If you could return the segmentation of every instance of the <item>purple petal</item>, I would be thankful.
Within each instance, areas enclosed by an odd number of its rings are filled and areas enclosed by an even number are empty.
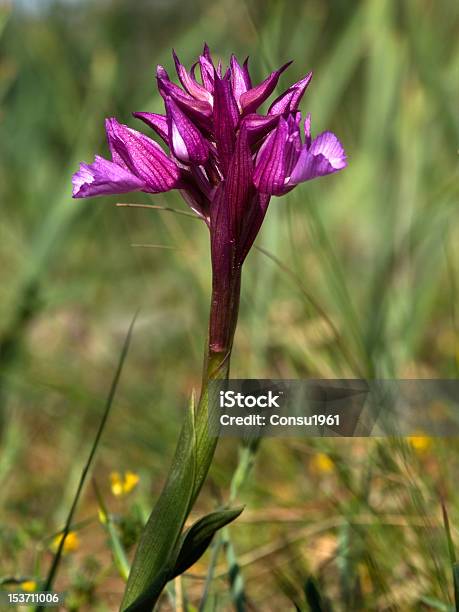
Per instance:
[[[165,101],[168,121],[168,133],[170,146],[171,150],[178,159],[186,164],[194,164],[201,165],[207,160],[209,152],[207,142],[200,132],[179,108],[171,98],[167,97]]]
[[[197,82],[195,78],[190,74],[180,62],[178,57],[173,50],[173,56],[178,76],[181,83],[184,88],[190,95],[199,100],[209,102],[207,103],[212,104],[212,94],[207,89]]]
[[[279,115],[266,116],[255,114],[250,114],[245,116],[243,122],[247,128],[249,141],[251,145],[253,145],[270,132],[277,124],[279,120]]]
[[[246,68],[245,63],[244,65],[245,69],[241,67],[237,59],[233,53],[230,62],[230,66],[231,84],[234,97],[237,103],[239,102],[240,96],[250,89],[251,87],[250,77]]]
[[[248,66],[249,58],[250,57],[247,57],[244,62],[242,67],[244,74],[244,79],[247,84],[247,89],[252,89],[252,83]]]
[[[114,119],[105,119],[105,127],[107,140],[113,162],[123,168],[130,171],[130,169],[123,158],[118,152],[113,143],[114,143],[116,136],[116,126],[119,123]]]
[[[199,57],[199,64],[201,75],[202,81],[205,88],[208,92],[212,93],[214,89],[214,67],[209,54],[209,58],[204,55]]]
[[[212,63],[212,60],[210,50],[208,45],[205,41],[203,48],[203,52],[202,55]]]
[[[239,111],[233,96],[229,80],[219,78],[215,71],[214,76],[214,107],[213,111],[214,121],[214,131],[218,154],[221,164],[221,169],[225,175],[228,168],[234,149],[236,130],[239,118]]]
[[[168,157],[157,143],[143,134],[124,125],[118,123],[116,119],[112,118],[106,120],[107,130],[110,134],[111,147],[122,159],[131,172],[144,181],[147,186],[146,192],[157,193],[167,191],[179,185],[180,171],[175,162]]]
[[[279,114],[286,112],[292,112],[297,110],[300,102],[314,74],[310,71],[305,77],[293,85],[278,97],[271,105],[268,110],[268,115]]]
[[[204,101],[195,99],[175,84],[171,82],[166,71],[163,67],[158,66],[157,73],[158,88],[163,98],[170,97],[179,105],[183,112],[200,126],[206,129],[210,129],[211,125],[212,107],[209,103]]]
[[[334,134],[330,132],[323,132],[313,141],[309,151],[306,144],[302,149],[299,157],[290,177],[287,182],[287,185],[294,185],[318,177],[333,173],[342,169],[347,166],[346,157],[344,150],[340,142]]]
[[[240,100],[239,100],[243,113],[246,114],[255,112],[260,105],[269,97],[274,90],[281,74],[292,62],[288,62],[279,69],[270,74],[263,82],[241,95]]]
[[[99,156],[95,156],[95,161],[91,164],[81,163],[79,171],[74,174],[72,178],[73,190],[73,198],[81,198],[105,195],[113,195],[146,189],[145,182],[124,168]]]
[[[289,130],[287,122],[281,116],[278,126],[267,138],[259,150],[257,157],[253,180],[256,187],[262,193],[272,195],[279,195],[283,193],[287,171],[285,153],[286,155],[286,145],[289,134]]]
[[[168,134],[167,117],[159,114],[154,113],[142,112],[132,112],[133,116],[141,120],[154,130],[164,141],[168,145],[169,143]]]

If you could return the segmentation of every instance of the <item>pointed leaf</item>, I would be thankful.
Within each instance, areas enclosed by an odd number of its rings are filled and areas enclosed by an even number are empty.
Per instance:
[[[213,537],[216,532],[236,519],[243,512],[243,506],[238,508],[216,511],[209,514],[203,517],[193,524],[183,535],[179,548],[179,552],[175,566],[170,578],[171,579],[183,573],[199,560],[210,544]]]

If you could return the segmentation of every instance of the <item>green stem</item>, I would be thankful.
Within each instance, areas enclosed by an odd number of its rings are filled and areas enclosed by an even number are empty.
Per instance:
[[[132,566],[121,608],[125,612],[150,612],[157,601],[172,572],[175,563],[180,538],[187,519],[205,481],[218,443],[219,417],[218,405],[209,396],[209,381],[228,379],[231,354],[238,313],[240,290],[240,269],[237,269],[222,290],[222,286],[214,281],[210,313],[208,349],[204,363],[203,379],[200,397],[196,412],[192,404],[192,414],[183,426],[165,485],[143,531]]]

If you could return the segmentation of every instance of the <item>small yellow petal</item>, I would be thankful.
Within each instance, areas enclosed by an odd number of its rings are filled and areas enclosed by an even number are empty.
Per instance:
[[[314,471],[321,473],[329,473],[333,471],[334,467],[334,463],[330,457],[324,453],[320,452],[315,454],[312,460],[311,464]]]
[[[408,437],[408,441],[414,450],[416,452],[421,454],[427,451],[432,445],[432,440],[430,437],[423,434],[420,432],[415,435]]]
[[[37,585],[36,581],[30,580],[21,583],[20,586],[23,591],[30,592],[35,591],[37,587]]]
[[[121,496],[123,493],[123,484],[121,476],[119,472],[113,472],[110,474],[111,490],[113,495],[117,497]]]
[[[137,485],[140,479],[140,477],[135,473],[131,471],[127,471],[122,475],[118,472],[112,472],[110,475],[111,489],[113,496],[120,497],[126,495],[132,491]]]
[[[68,553],[73,552],[77,550],[80,544],[79,539],[76,533],[72,531],[70,531],[65,539],[63,547],[63,552]],[[52,540],[51,548],[55,551],[57,550],[63,538],[63,534],[59,534]]]
[[[139,475],[133,472],[129,471],[128,470],[125,474],[124,485],[124,493],[126,494],[130,492],[136,487],[139,482],[140,478]]]

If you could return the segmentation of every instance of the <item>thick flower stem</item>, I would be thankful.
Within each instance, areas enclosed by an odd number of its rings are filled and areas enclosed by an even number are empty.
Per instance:
[[[238,312],[240,291],[240,270],[231,278],[224,292],[214,281],[210,313],[209,332],[209,346],[205,360],[201,393],[197,408],[193,413],[191,429],[189,419],[183,426],[165,485],[143,531],[131,570],[121,608],[125,612],[149,612],[157,601],[174,568],[180,536],[209,471],[218,441],[219,423],[219,409],[210,391],[211,380],[224,380],[229,376],[230,358]],[[168,520],[171,512],[175,517],[173,521]],[[190,434],[193,438],[190,444]]]
[[[223,292],[218,282],[214,279],[209,321],[209,337],[208,350],[204,365],[201,393],[196,416],[197,441],[199,462],[197,468],[194,494],[191,501],[192,506],[203,484],[211,464],[218,440],[215,432],[219,431],[218,421],[219,413],[215,402],[209,396],[209,382],[213,380],[226,380],[229,374],[231,353],[238,315],[240,297],[241,277],[241,272],[238,268],[231,277]]]

